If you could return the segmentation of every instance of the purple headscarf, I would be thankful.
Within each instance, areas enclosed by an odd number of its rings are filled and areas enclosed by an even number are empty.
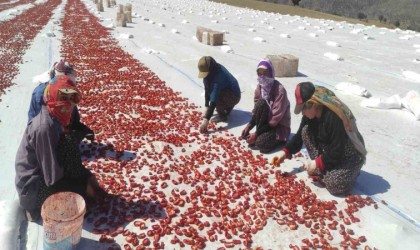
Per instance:
[[[263,68],[268,70],[271,78],[272,78],[276,77],[274,76],[274,72],[273,67],[270,61],[266,59],[264,59],[260,61],[257,67],[257,69],[259,68]]]
[[[268,104],[269,95],[270,97],[270,92],[274,83],[275,79],[274,78],[274,71],[271,62],[268,60],[264,59],[259,62],[257,69],[262,68],[267,69],[269,72],[270,77],[264,76],[259,76],[258,79],[259,84],[261,87],[261,92],[262,98],[266,100]]]

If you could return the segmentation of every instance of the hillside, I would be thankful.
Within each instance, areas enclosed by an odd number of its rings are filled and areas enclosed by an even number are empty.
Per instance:
[[[366,15],[368,19],[374,19],[378,20],[381,19],[387,23],[391,23],[403,29],[420,30],[420,16],[418,12],[420,9],[420,1],[416,0],[397,0],[399,1],[391,0],[337,0],[333,1],[327,0],[302,0],[299,5],[304,8],[323,12],[346,17],[354,18],[358,18],[359,13],[362,13]],[[291,0],[268,0],[263,2],[269,2],[283,4],[291,4]]]

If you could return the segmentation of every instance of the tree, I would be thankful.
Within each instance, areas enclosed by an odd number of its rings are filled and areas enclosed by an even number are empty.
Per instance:
[[[383,22],[384,18],[384,16],[383,15],[379,15],[378,18],[380,22]]]
[[[398,20],[394,22],[394,25],[397,27],[401,26],[400,25],[400,21]]]
[[[292,0],[293,5],[295,6],[299,6],[299,2],[302,0]]]
[[[365,14],[361,12],[360,11],[357,15],[357,17],[359,20],[366,19],[367,18],[366,14]]]

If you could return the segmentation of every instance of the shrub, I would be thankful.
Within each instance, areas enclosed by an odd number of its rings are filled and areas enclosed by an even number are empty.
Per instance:
[[[367,18],[366,14],[365,14],[361,12],[360,11],[357,15],[357,17],[359,20],[366,19]]]

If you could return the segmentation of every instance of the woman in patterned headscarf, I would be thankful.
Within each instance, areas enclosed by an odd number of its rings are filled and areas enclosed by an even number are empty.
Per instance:
[[[285,144],[290,134],[290,123],[291,119],[290,112],[290,105],[286,91],[282,84],[276,80],[273,68],[269,60],[261,60],[257,67],[258,85],[255,91],[254,100],[255,104],[251,120],[242,132],[242,137],[246,139],[249,145],[258,147],[261,153],[267,153],[273,150],[276,146]],[[254,126],[256,126],[256,132],[251,134],[250,133]]]
[[[274,158],[272,163],[277,166],[286,158],[291,158],[292,154],[298,153],[304,143],[311,159],[304,164],[305,171],[306,169],[309,175],[318,176],[329,192],[336,195],[346,194],[350,192],[355,181],[360,172],[361,168],[365,162],[367,152],[364,145],[364,141],[356,126],[356,121],[351,111],[333,92],[326,88],[321,86],[316,86],[309,82],[304,82],[297,85],[295,92],[296,99],[295,114],[303,113],[303,115],[299,129],[291,141],[288,142],[279,156]]]

